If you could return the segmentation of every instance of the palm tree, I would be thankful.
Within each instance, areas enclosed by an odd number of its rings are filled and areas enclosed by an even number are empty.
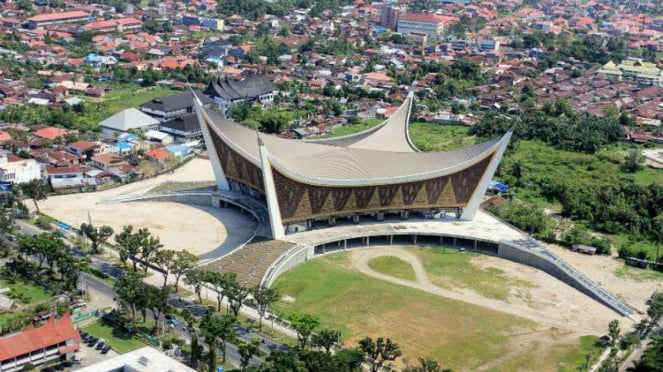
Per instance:
[[[316,334],[312,335],[312,344],[317,347],[323,348],[328,355],[332,354],[331,353],[331,348],[339,342],[340,338],[340,332],[335,330],[331,330],[325,329]]]

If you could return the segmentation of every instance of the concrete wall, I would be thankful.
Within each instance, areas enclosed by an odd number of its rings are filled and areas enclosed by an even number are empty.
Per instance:
[[[285,253],[270,266],[262,280],[262,285],[271,286],[276,279],[282,274],[303,263],[308,261],[310,259],[315,258],[312,246],[296,246]]]

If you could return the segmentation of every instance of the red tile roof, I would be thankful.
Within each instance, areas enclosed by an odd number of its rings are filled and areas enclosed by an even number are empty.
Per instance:
[[[0,143],[8,141],[12,139],[9,133],[5,131],[0,131]]]
[[[4,361],[30,352],[40,350],[69,340],[73,340],[75,345],[79,345],[81,341],[80,336],[74,327],[69,314],[67,313],[59,319],[54,317],[50,318],[44,325],[38,328],[29,328],[19,333],[0,338],[0,361]]]
[[[91,15],[82,11],[71,11],[67,12],[52,13],[44,14],[40,14],[27,19],[27,21],[42,22],[49,21],[53,21],[65,19],[80,18],[88,17]]]
[[[445,17],[438,16],[436,15],[427,14],[411,13],[413,14],[408,14],[402,17],[401,19],[408,21],[418,22],[433,23],[439,23],[444,21]]]
[[[51,140],[55,140],[56,138],[64,136],[70,132],[69,130],[53,127],[47,127],[38,130],[34,132],[34,135],[38,137]]]
[[[161,160],[168,158],[170,155],[167,151],[162,148],[156,148],[148,151],[146,155],[154,159]]]

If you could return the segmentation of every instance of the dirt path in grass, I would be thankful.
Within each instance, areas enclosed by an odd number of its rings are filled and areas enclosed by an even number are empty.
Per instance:
[[[353,251],[352,255],[354,268],[367,275],[381,280],[416,289],[451,299],[469,303],[530,320],[543,324],[572,332],[579,335],[596,333],[596,328],[587,328],[583,325],[570,323],[566,320],[550,316],[537,311],[516,306],[496,300],[486,298],[470,290],[461,289],[455,290],[450,290],[438,287],[431,282],[419,258],[416,254],[400,248],[392,247],[382,247],[377,249],[365,249]],[[410,281],[397,278],[377,272],[370,268],[368,264],[370,260],[382,256],[394,256],[410,264],[415,272],[416,281]]]

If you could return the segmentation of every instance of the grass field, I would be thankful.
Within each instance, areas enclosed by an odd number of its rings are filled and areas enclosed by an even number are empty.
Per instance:
[[[86,122],[93,123],[98,123],[118,112],[131,107],[137,108],[142,104],[151,100],[157,97],[175,94],[183,92],[163,87],[157,87],[143,88],[134,84],[128,84],[120,86],[112,84],[103,87],[111,89],[106,97],[94,101],[102,103],[97,111],[86,114]]]
[[[515,287],[530,288],[534,286],[532,283],[507,276],[501,269],[491,267],[484,269],[471,264],[472,257],[482,257],[481,253],[461,252],[455,249],[430,248],[419,248],[413,247],[407,249],[418,255],[432,283],[442,288],[471,288],[485,297],[507,301],[511,290]]]
[[[622,278],[629,278],[637,282],[656,281],[663,281],[663,272],[656,271],[651,269],[642,269],[628,266],[624,264],[624,266],[616,270],[615,273],[616,276]]]
[[[14,297],[15,301],[24,305],[35,303],[47,300],[51,298],[53,295],[43,288],[35,284],[27,283],[23,281],[19,280],[14,283],[11,283],[5,280],[0,280],[0,288],[10,288],[11,292],[9,293],[10,297]],[[21,294],[22,299],[18,299],[18,297],[11,296],[11,293]]]
[[[603,351],[602,347],[598,345],[599,337],[595,336],[581,336],[578,342],[578,345],[572,346],[558,350],[550,355],[551,359],[557,360],[558,370],[560,372],[574,372],[580,370],[580,367],[586,365],[586,357],[589,353],[591,356],[591,361],[596,361],[597,359]]]
[[[368,263],[368,266],[372,269],[378,272],[398,278],[411,281],[415,281],[416,277],[413,269],[410,264],[394,256],[382,256],[371,259]]]
[[[533,323],[523,319],[460,302],[409,289],[368,277],[349,269],[349,255],[342,253],[317,259],[296,268],[280,277],[273,287],[281,293],[293,297],[295,302],[280,302],[275,306],[278,312],[292,313],[305,312],[320,316],[323,325],[341,330],[346,344],[351,344],[368,335],[390,337],[400,345],[406,357],[412,361],[421,356],[428,356],[442,361],[444,366],[455,369],[471,369],[497,358],[506,352],[509,335],[522,332],[530,332],[537,326]]]
[[[350,125],[344,125],[336,128],[331,134],[324,136],[330,138],[335,137],[339,137],[348,135],[360,132],[373,127],[383,122],[383,120],[374,118],[372,119],[367,119],[358,124]]]
[[[114,327],[100,320],[85,327],[83,330],[98,338],[102,338],[106,340],[106,344],[109,344],[117,352],[121,354],[129,352],[143,347],[147,345],[141,341],[132,337],[132,335],[118,327]]]
[[[432,123],[414,122],[409,125],[411,138],[417,148],[423,151],[447,151],[475,144],[475,138],[467,136],[468,127],[456,125],[441,125]]]

